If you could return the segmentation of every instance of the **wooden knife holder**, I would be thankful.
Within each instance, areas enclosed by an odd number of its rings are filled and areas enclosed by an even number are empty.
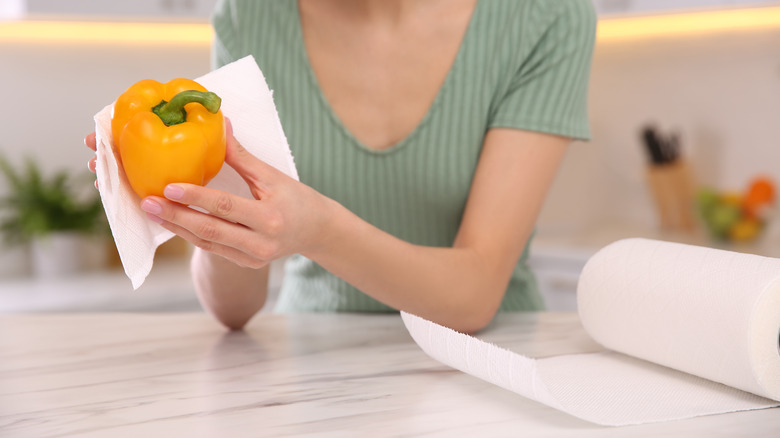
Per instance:
[[[691,232],[696,228],[695,211],[695,192],[693,176],[689,166],[684,160],[678,160],[671,163],[649,166],[647,170],[647,178],[650,190],[655,204],[659,219],[659,224],[662,229],[670,231],[680,231]]]

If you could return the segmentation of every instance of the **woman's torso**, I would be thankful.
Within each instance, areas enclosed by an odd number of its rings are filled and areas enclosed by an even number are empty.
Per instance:
[[[544,26],[535,34],[517,25],[535,19],[533,9],[539,2],[532,0],[481,0],[464,19],[453,14],[452,37],[460,39],[448,56],[441,56],[421,95],[411,107],[409,118],[403,115],[406,90],[385,90],[372,94],[371,108],[349,108],[361,104],[360,95],[339,92],[338,80],[322,83],[318,80],[338,73],[327,71],[335,66],[350,70],[348,51],[340,54],[339,62],[329,65],[320,59],[335,41],[307,44],[305,33],[316,36],[314,28],[303,28],[296,0],[244,1],[226,1],[214,19],[217,36],[214,59],[218,65],[252,54],[269,82],[302,181],[344,205],[366,221],[406,241],[426,246],[451,246],[458,229],[486,131],[493,126],[504,96],[517,80],[517,74],[543,38]],[[287,262],[285,282],[276,308],[283,311],[386,311],[392,309],[370,298],[302,256],[294,256]],[[524,255],[514,271],[501,308],[505,310],[537,310],[543,306]],[[371,136],[371,130],[382,118],[368,116],[361,125],[360,112],[376,112],[388,107],[394,116],[379,136]],[[587,128],[577,125],[571,132],[553,127],[556,134],[583,137]],[[396,81],[406,73],[414,74],[420,66],[397,65]],[[529,111],[528,127],[520,123],[515,127],[534,129],[534,113]],[[381,97],[401,96],[389,102]],[[391,76],[381,86],[394,83]],[[322,44],[322,52],[316,53],[318,44]]]

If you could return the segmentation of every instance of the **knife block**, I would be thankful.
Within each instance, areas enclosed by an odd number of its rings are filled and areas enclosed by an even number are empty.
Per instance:
[[[677,160],[671,163],[649,166],[647,170],[647,181],[657,210],[660,226],[663,230],[693,232],[696,227],[696,223],[694,211],[695,206],[694,179],[690,168],[684,160]]]

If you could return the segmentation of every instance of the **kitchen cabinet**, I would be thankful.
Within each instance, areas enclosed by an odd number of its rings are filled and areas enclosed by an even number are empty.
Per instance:
[[[597,248],[580,248],[572,246],[547,246],[534,242],[528,264],[535,275],[539,290],[545,302],[546,309],[550,311],[577,311],[577,296],[576,292],[580,274],[589,258],[596,252]]]
[[[10,0],[15,5],[3,6],[10,11],[14,10],[23,16],[54,17],[68,19],[127,17],[146,20],[173,19],[189,21],[204,21],[208,19],[215,5],[217,0],[138,0],[117,2],[101,0],[72,0],[68,1],[54,0]]]
[[[49,278],[14,278],[0,281],[0,314],[17,313],[61,312],[128,311],[158,312],[163,311],[196,311],[200,310],[186,262],[170,260],[157,263],[144,284],[137,290],[133,290],[129,280],[121,269],[99,270],[68,276]]]
[[[182,259],[170,258],[157,261],[143,285],[133,291],[130,281],[121,269],[96,270],[75,275],[50,278],[37,278],[25,277],[0,279],[0,315],[16,313],[89,312],[198,312],[202,309],[197,299],[194,285],[191,278],[188,261]],[[284,259],[271,264],[268,295],[263,312],[271,312],[281,287]]]
[[[775,5],[780,4],[780,1],[735,0],[593,0],[594,5],[599,15],[622,14],[631,14],[636,13],[640,14],[665,13],[695,9],[707,8],[709,9],[739,7],[750,7],[766,5]]]
[[[158,20],[173,19],[189,21],[206,21],[218,0],[136,0],[129,2],[110,2],[103,0],[71,0],[66,2],[59,0],[7,0],[0,5],[0,18],[20,18],[25,16],[58,17],[66,19],[101,18],[122,17],[155,21]],[[642,13],[663,13],[700,8],[715,8],[780,4],[780,1],[740,0],[592,0],[599,15]]]

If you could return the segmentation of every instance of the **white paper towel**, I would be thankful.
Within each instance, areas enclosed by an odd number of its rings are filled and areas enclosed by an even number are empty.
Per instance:
[[[248,56],[197,79],[199,83],[222,98],[222,113],[231,120],[235,137],[249,152],[293,178],[298,179],[296,168],[273,101],[272,95],[260,70],[252,56]],[[97,178],[101,197],[123,266],[135,290],[142,284],[152,268],[155,249],[174,235],[149,219],[140,208],[140,199],[132,190],[117,160],[118,154],[113,144],[111,129],[113,102],[95,116],[97,148]],[[251,193],[241,177],[229,165],[224,165],[221,171],[207,186],[231,192],[249,198]]]
[[[589,260],[582,273],[578,287],[579,312],[584,327],[595,340],[613,351],[603,353],[568,355],[536,359],[521,355],[406,313],[402,317],[411,335],[421,348],[437,360],[487,381],[588,421],[604,425],[627,425],[680,419],[712,414],[780,406],[780,290],[780,259],[643,239],[627,239],[609,245]]]

